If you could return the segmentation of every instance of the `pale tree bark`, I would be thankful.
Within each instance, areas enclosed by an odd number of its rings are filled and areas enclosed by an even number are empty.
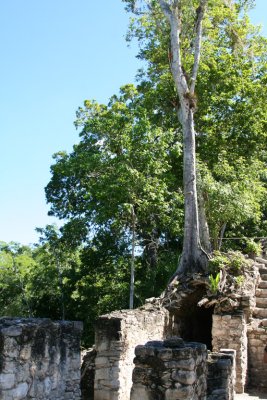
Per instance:
[[[207,0],[199,0],[199,6],[196,11],[196,30],[194,45],[194,63],[189,81],[187,78],[182,67],[180,35],[182,27],[181,22],[180,0],[159,0],[161,8],[170,25],[171,31],[171,48],[172,54],[171,69],[177,92],[179,97],[180,105],[179,119],[182,125],[183,135],[183,173],[185,212],[183,252],[175,275],[206,271],[207,263],[207,255],[201,245],[200,238],[197,191],[196,184],[196,161],[194,120],[195,102],[195,88],[199,65],[201,51],[202,29],[202,24]]]
[[[134,206],[132,206],[131,215],[131,219],[132,219],[131,223],[132,227],[132,241],[131,245],[132,249],[131,254],[131,270],[130,287],[129,306],[130,309],[133,309],[134,305],[134,293],[135,273],[135,246],[136,238],[135,240],[136,230],[136,217],[134,209]]]
[[[212,252],[212,248],[210,238],[209,227],[207,221],[205,206],[205,202],[201,190],[198,190],[198,206],[199,220],[200,240],[202,246],[206,253],[208,254]]]

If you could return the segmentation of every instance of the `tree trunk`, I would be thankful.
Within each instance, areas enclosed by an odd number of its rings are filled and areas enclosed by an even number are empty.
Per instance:
[[[131,264],[131,270],[130,287],[129,306],[130,309],[133,309],[134,303],[134,291],[135,271],[135,242],[136,216],[134,211],[134,207],[132,205],[132,245]]]
[[[210,238],[209,229],[207,221],[205,208],[205,204],[202,191],[199,188],[198,193],[198,205],[199,221],[200,241],[203,248],[208,254],[211,253],[212,249]]]
[[[190,79],[182,67],[180,34],[182,28],[180,2],[176,0],[169,2],[163,0],[159,0],[161,8],[166,17],[169,21],[171,30],[171,47],[172,53],[171,70],[180,102],[180,120],[182,124],[184,153],[183,164],[184,199],[185,203],[184,207],[185,213],[183,251],[176,273],[178,275],[206,271],[208,258],[206,252],[202,249],[200,241],[197,192],[196,183],[196,165],[195,142],[194,117],[194,113],[196,105],[195,88],[200,58],[201,43],[202,37],[202,24],[207,0],[199,0],[199,6],[196,10],[196,16],[195,27],[196,33],[194,47],[194,61]]]
[[[200,239],[199,225],[198,204],[196,181],[196,168],[195,145],[195,136],[193,110],[190,105],[190,101],[184,99],[182,106],[182,121],[184,142],[183,143],[183,149],[184,153],[183,162],[184,172],[183,170],[184,193],[184,209],[185,213],[183,251],[177,271],[179,275],[181,274],[197,272],[203,272],[206,270],[207,262],[207,257],[201,246]]]

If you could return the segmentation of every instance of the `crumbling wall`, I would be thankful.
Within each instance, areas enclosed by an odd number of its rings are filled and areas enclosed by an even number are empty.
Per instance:
[[[161,400],[188,399],[201,400],[206,398],[206,382],[207,350],[206,345],[200,343],[190,342],[186,343],[180,338],[173,338],[165,341],[152,341],[143,346],[137,346],[135,350],[136,357],[135,360],[135,367],[133,373],[133,384],[131,392],[131,400],[150,400],[154,399]]]
[[[1,400],[20,400],[24,399],[41,400],[80,400],[80,339],[82,328],[82,324],[77,322],[53,322],[48,319],[30,319],[0,318],[0,396]]]
[[[248,360],[247,353],[247,326],[245,317],[242,312],[230,315],[213,315],[212,338],[212,347],[214,352],[220,352],[220,348],[236,349],[236,377],[235,392],[243,394],[247,379],[247,364]]]
[[[234,391],[235,381],[235,360],[236,354],[235,350],[225,349],[218,353],[209,353],[208,357],[207,366],[208,373],[207,376],[207,400],[230,400],[234,399],[235,389]]]
[[[129,400],[132,383],[132,373],[134,366],[133,362],[134,356],[134,350],[137,345],[141,345],[150,340],[160,340],[165,338],[171,333],[172,323],[168,311],[162,308],[154,306],[148,306],[141,309],[120,311],[102,316],[98,319],[96,326],[96,346],[97,356],[95,362],[95,400]]]
[[[253,326],[253,323],[248,329],[248,350],[249,372],[248,381],[249,385],[259,388],[267,388],[267,319],[261,322],[261,325],[257,326]]]

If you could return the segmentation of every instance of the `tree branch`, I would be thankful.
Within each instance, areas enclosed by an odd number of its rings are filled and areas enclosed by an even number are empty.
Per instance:
[[[190,93],[193,94],[195,89],[196,81],[199,65],[200,60],[200,56],[202,37],[202,24],[205,12],[206,4],[207,4],[207,0],[200,0],[200,5],[196,11],[197,12],[196,29],[196,37],[194,47],[194,62],[191,79],[190,89]]]
[[[164,0],[159,0],[161,8],[165,16],[170,20],[172,14],[171,9],[168,3]]]

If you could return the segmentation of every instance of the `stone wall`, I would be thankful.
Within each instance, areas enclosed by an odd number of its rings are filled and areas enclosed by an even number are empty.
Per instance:
[[[82,324],[77,322],[53,322],[48,319],[28,319],[0,318],[0,396],[1,400],[20,400],[24,399],[41,400],[80,400],[80,339],[82,328]]]
[[[168,311],[159,307],[149,305],[140,309],[115,312],[99,318],[96,325],[96,346],[97,356],[95,362],[95,400],[129,400],[132,383],[132,373],[134,366],[133,362],[134,356],[134,350],[137,345],[141,345],[150,340],[160,340],[166,338],[171,331],[172,325]]]
[[[267,388],[267,320],[264,320],[260,326],[254,327],[253,324],[248,328],[248,352],[249,372],[248,381],[249,385],[256,387]]]
[[[207,380],[207,400],[230,400],[234,399],[235,373],[235,360],[236,354],[235,350],[222,350],[222,353],[209,353],[207,365],[208,369]]]
[[[206,370],[207,350],[205,345],[200,343],[185,343],[181,338],[174,338],[163,341],[152,341],[143,346],[137,346],[135,350],[136,357],[135,360],[135,367],[133,373],[133,384],[131,392],[131,400],[184,400],[188,399],[203,400],[206,396]]]
[[[247,379],[247,326],[245,317],[241,312],[240,314],[224,315],[213,315],[212,338],[212,347],[214,352],[220,352],[220,348],[225,348],[232,349],[236,350],[236,377],[235,392],[243,394]]]

